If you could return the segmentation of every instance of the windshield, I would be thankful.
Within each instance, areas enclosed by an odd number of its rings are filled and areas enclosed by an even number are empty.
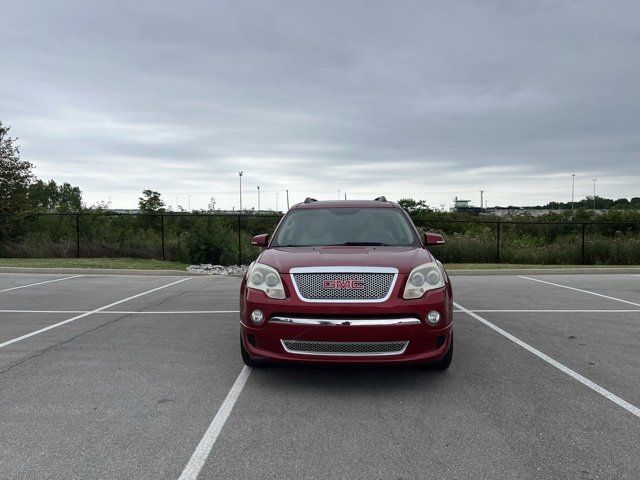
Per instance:
[[[412,246],[418,243],[415,233],[407,218],[401,210],[394,208],[316,208],[295,210],[290,212],[283,221],[276,233],[271,246],[313,246],[346,245],[396,246]]]

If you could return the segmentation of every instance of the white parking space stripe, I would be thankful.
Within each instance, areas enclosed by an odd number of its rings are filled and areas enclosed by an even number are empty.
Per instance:
[[[0,290],[0,293],[12,291],[25,288],[46,284],[68,280],[84,276],[82,275],[75,275],[73,276],[66,277],[34,283]]]
[[[589,294],[600,297],[640,307],[640,303],[637,303],[605,295],[590,291],[568,286],[550,282],[529,277],[525,276],[517,276],[520,278],[529,280],[558,287],[564,288],[580,292]]]
[[[179,478],[179,480],[196,480],[209,455],[237,400],[244,387],[251,372],[251,368],[244,366],[224,401],[192,455]]]
[[[239,313],[239,310],[201,311],[124,311],[104,310],[106,311],[93,312],[97,314],[141,314],[148,315],[159,314],[168,315],[166,314],[175,315],[185,314],[194,315],[228,314]],[[87,313],[90,311],[82,310],[15,310],[0,310],[0,313],[27,313],[40,314]]]
[[[640,408],[637,407],[624,400],[597,384],[533,347],[516,337],[459,304],[454,301],[454,305],[463,312],[484,324],[501,335],[553,366],[564,373],[570,376],[584,385],[603,396],[634,415],[640,418]]]
[[[155,314],[168,315],[178,315],[182,314],[199,315],[226,314],[239,313],[239,310],[230,310],[208,311],[204,310],[200,311],[116,311],[108,310],[99,313],[106,314],[136,314],[151,315]]]
[[[129,297],[91,311],[86,312],[68,319],[35,331],[10,340],[0,343],[0,348],[10,345],[61,326],[102,311],[125,302],[147,295],[183,282],[188,280],[192,277],[187,277],[172,283],[146,291]]]
[[[40,314],[63,314],[86,313],[89,311],[84,310],[80,310],[76,311],[72,310],[0,310],[0,313],[17,313]]]
[[[474,309],[473,311],[477,313],[640,313],[640,309]],[[239,310],[204,310],[182,311],[133,311],[106,310],[95,312],[95,314],[114,314],[167,315],[203,315],[230,314],[239,313]],[[86,313],[89,311],[83,310],[40,310],[0,309],[0,313],[50,314],[61,314]],[[454,312],[461,314],[462,310],[454,309]]]
[[[473,311],[477,313],[636,313],[640,312],[640,309],[474,309]],[[462,310],[454,310],[454,312],[462,312]]]

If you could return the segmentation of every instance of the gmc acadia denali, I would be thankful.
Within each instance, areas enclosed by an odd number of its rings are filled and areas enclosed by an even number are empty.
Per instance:
[[[453,352],[451,284],[442,264],[433,257],[427,247],[444,244],[441,235],[426,233],[422,238],[407,213],[397,204],[380,197],[372,201],[319,201],[309,198],[291,208],[279,223],[272,237],[267,234],[255,236],[251,244],[266,248],[250,266],[242,282],[240,296],[241,353],[246,366],[257,366],[266,361],[320,363],[424,363],[443,370],[449,367]]]

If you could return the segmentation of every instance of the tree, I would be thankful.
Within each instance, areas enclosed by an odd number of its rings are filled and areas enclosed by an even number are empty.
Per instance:
[[[411,214],[422,213],[432,211],[426,204],[425,200],[418,200],[418,201],[411,199],[402,199],[397,202],[407,213]]]
[[[62,212],[79,211],[82,207],[82,193],[78,187],[74,187],[67,183],[59,185],[53,180],[46,182],[38,179],[28,187],[27,196],[27,203],[30,210],[39,211],[53,211]]]
[[[58,186],[58,203],[56,207],[58,211],[64,212],[69,211],[79,211],[82,207],[82,193],[79,187],[75,187],[66,182]]]
[[[147,189],[142,192],[143,196],[139,198],[139,208],[142,213],[160,213],[165,212],[165,204],[161,197],[161,193]]]
[[[8,135],[10,128],[3,126],[0,120],[0,213],[9,213],[18,211],[24,209],[24,202],[27,190],[33,179],[32,170],[33,166],[30,162],[20,159],[20,151],[17,142],[17,138],[13,138]]]

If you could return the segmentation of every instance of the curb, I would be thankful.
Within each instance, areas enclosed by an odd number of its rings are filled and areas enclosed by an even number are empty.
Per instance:
[[[89,268],[56,268],[34,267],[0,267],[0,273],[20,273],[24,274],[28,273],[39,274],[85,274],[89,275],[94,274],[117,275],[160,276],[204,276],[200,274],[177,270],[154,270],[132,269],[111,269]]]

